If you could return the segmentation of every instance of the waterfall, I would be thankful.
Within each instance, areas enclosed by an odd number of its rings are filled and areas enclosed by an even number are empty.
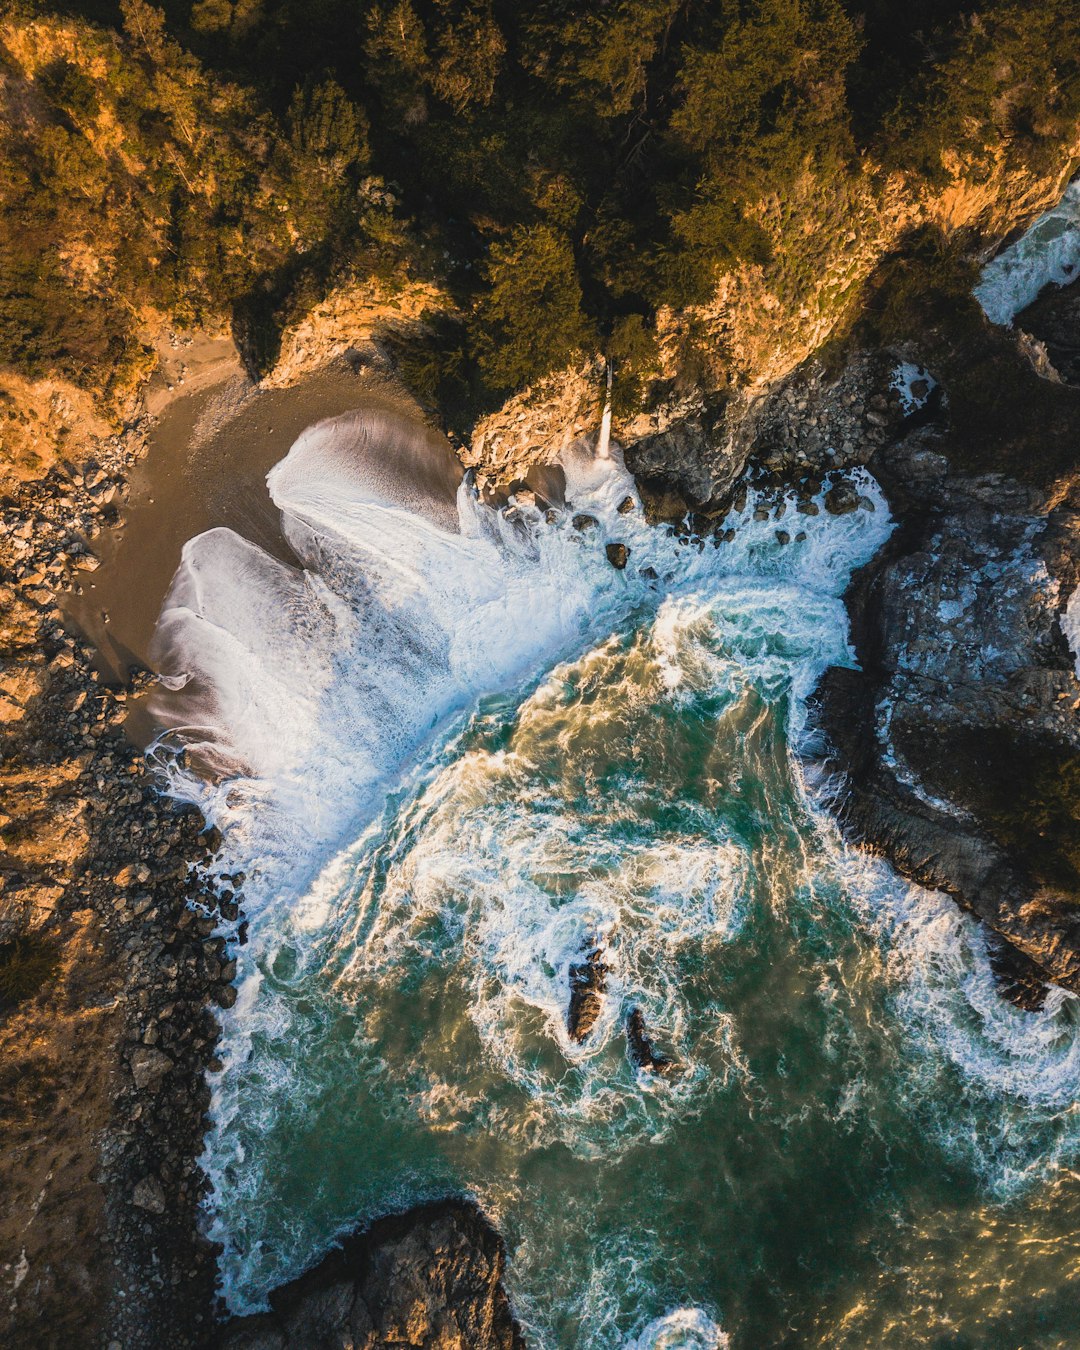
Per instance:
[[[613,379],[613,366],[609,359],[606,364],[606,395],[596,452],[597,460],[610,460],[610,440],[612,413],[611,399]]]

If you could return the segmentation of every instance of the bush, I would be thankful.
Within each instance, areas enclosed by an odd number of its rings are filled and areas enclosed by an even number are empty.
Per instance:
[[[27,1000],[54,981],[59,965],[58,953],[53,943],[35,937],[23,936],[0,944],[0,1008],[7,1009]]]

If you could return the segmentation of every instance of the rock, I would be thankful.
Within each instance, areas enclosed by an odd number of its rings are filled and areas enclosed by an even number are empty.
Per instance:
[[[634,1007],[626,1018],[626,1033],[629,1053],[632,1061],[637,1068],[666,1076],[675,1068],[675,1062],[670,1058],[656,1052],[641,1008]]]
[[[1075,281],[1064,287],[1048,286],[1033,303],[1015,317],[1014,328],[1028,336],[1045,359],[1046,368],[1037,371],[1044,376],[1074,386],[1080,385],[1080,286]]]
[[[776,530],[776,537],[779,544],[786,545],[791,542],[791,537],[788,531],[784,530]]]
[[[135,1185],[131,1197],[131,1202],[137,1207],[155,1215],[164,1214],[166,1207],[165,1195],[160,1181],[155,1177],[149,1175],[144,1177]]]
[[[688,502],[676,489],[662,479],[638,477],[636,481],[639,494],[647,521],[651,524],[676,524],[682,521],[690,510]]]
[[[630,553],[628,546],[620,542],[611,542],[606,545],[605,550],[608,560],[615,569],[620,570],[625,569]]]
[[[573,528],[577,531],[582,533],[591,532],[599,527],[599,522],[596,517],[586,513],[575,514],[572,520]]]
[[[987,946],[991,967],[998,983],[999,990],[1005,998],[1023,1011],[1039,1011],[1044,1006],[1048,992],[1044,974],[1033,961],[990,930],[987,934]]]
[[[722,400],[710,404],[700,401],[660,431],[642,436],[624,446],[625,465],[634,474],[647,514],[651,503],[641,491],[643,480],[655,504],[661,494],[682,499],[684,514],[687,503],[705,503],[724,496],[741,471],[745,459],[731,455],[723,431],[726,420],[726,405]],[[680,518],[665,513],[657,515],[657,519],[669,520]]]
[[[213,997],[218,1006],[224,1010],[230,1009],[235,1005],[238,995],[235,985],[228,983],[218,984],[214,991]]]
[[[160,1086],[163,1078],[173,1067],[173,1060],[165,1053],[152,1047],[138,1046],[128,1056],[129,1064],[137,1089],[156,1092]]]
[[[841,481],[829,489],[824,498],[825,511],[834,516],[840,516],[852,513],[859,508],[859,494],[849,482]]]
[[[584,962],[571,965],[569,969],[570,996],[567,1015],[567,1028],[572,1039],[580,1044],[586,1038],[598,1019],[603,1008],[603,997],[607,986],[606,977],[611,968],[603,962],[603,949],[597,948],[589,952]]]
[[[348,1238],[312,1270],[270,1294],[271,1312],[233,1320],[222,1328],[214,1344],[217,1350],[385,1350],[525,1350],[525,1343],[504,1291],[505,1249],[497,1233],[472,1203],[451,1199],[380,1220],[365,1231]]]
[[[1080,993],[1080,884],[1075,845],[1080,809],[1080,722],[1070,709],[1080,698],[1080,685],[1059,626],[1060,598],[1070,595],[1080,579],[1080,486],[1056,484],[1044,491],[997,474],[947,473],[945,439],[917,431],[907,441],[874,457],[870,465],[900,526],[884,550],[854,578],[846,597],[860,670],[826,672],[811,715],[825,733],[849,782],[840,820],[849,836],[885,853],[901,873],[922,885],[950,893],[1024,959],[998,949],[993,961],[1002,988],[1019,1006],[1036,1007],[1046,979]]]
[[[617,510],[620,515],[630,514],[635,508],[635,503],[633,497],[627,495],[618,505]]]

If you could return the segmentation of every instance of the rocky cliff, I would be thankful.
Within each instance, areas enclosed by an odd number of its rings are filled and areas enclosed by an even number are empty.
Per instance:
[[[1042,979],[1080,992],[1080,790],[1080,684],[1059,620],[1080,572],[1080,496],[1075,479],[1050,492],[997,474],[959,474],[950,468],[946,434],[921,432],[877,453],[869,463],[884,488],[900,525],[890,544],[855,580],[847,596],[860,670],[831,670],[819,690],[818,714],[844,778],[836,799],[844,823],[857,840],[884,853],[904,874],[929,887],[946,890],[1026,959],[1005,960],[999,948],[999,965],[1009,993],[1027,1006],[1038,1006]]]
[[[217,1350],[333,1350],[346,1345],[357,1350],[377,1350],[390,1346],[414,1350],[523,1350],[524,1342],[501,1284],[506,1258],[501,1238],[473,1204],[450,1200],[382,1219],[344,1242],[311,1271],[272,1293],[270,1313],[233,1320],[222,1329]]]

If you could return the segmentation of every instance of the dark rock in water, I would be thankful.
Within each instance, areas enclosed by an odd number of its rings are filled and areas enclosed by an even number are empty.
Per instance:
[[[778,530],[775,532],[778,543],[785,546],[791,542],[791,537],[788,531],[782,530]]]
[[[635,1007],[629,1013],[626,1020],[626,1033],[630,1058],[637,1068],[663,1075],[670,1073],[676,1066],[672,1059],[656,1052],[641,1008]]]
[[[663,479],[637,478],[637,485],[647,521],[651,524],[676,524],[682,521],[690,510],[690,506],[684,496]]]
[[[1080,284],[1075,281],[1064,287],[1048,286],[1033,303],[1014,318],[1014,327],[1037,341],[1045,353],[1050,372],[1068,385],[1080,386]]]
[[[990,930],[987,934],[987,946],[990,962],[999,990],[1003,997],[1024,1011],[1039,1011],[1045,1004],[1047,993],[1046,976],[1032,960]]]
[[[309,1272],[270,1294],[271,1313],[235,1319],[220,1329],[216,1350],[376,1350],[392,1346],[404,1350],[524,1350],[524,1341],[501,1283],[506,1263],[502,1239],[474,1204],[451,1199],[377,1221],[368,1230],[349,1238]]]
[[[1018,964],[1008,952],[995,958],[1005,992],[1022,1006],[1036,1006],[1038,984],[1046,979],[1080,994],[1080,883],[1076,844],[1080,805],[1080,684],[1060,624],[1060,606],[1080,580],[1080,484],[1043,488],[996,473],[974,474],[950,470],[947,438],[924,431],[878,453],[869,463],[900,526],[874,560],[855,575],[846,597],[860,669],[830,669],[821,682],[811,714],[848,778],[840,818],[848,835],[884,853],[904,876],[952,896],[1027,960]]]
[[[617,508],[618,513],[622,515],[631,513],[635,508],[635,504],[634,499],[630,496],[626,496],[619,504]]]
[[[849,482],[840,482],[835,485],[825,494],[824,503],[826,511],[833,516],[840,516],[852,513],[858,509],[860,504],[860,496]]]
[[[650,565],[640,569],[639,574],[642,578],[651,582],[659,581],[659,575],[655,568]]]
[[[630,552],[628,546],[620,542],[607,543],[605,551],[608,560],[615,569],[622,570],[626,567]]]
[[[586,1038],[598,1019],[603,1006],[602,997],[607,987],[606,977],[611,968],[603,962],[603,949],[597,948],[588,953],[585,961],[569,967],[570,997],[567,1015],[567,1028],[572,1039],[580,1043]]]
[[[574,529],[579,532],[588,532],[598,528],[599,522],[596,517],[585,513],[579,513],[574,516],[572,522]]]

